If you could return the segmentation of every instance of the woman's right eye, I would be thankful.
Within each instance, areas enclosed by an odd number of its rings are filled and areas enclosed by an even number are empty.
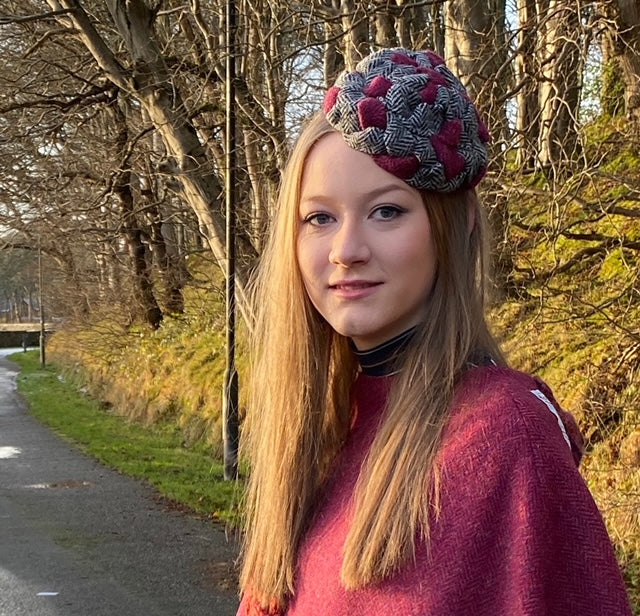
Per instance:
[[[314,226],[323,226],[333,221],[333,217],[326,213],[318,212],[307,215],[304,219],[304,223],[310,224]]]

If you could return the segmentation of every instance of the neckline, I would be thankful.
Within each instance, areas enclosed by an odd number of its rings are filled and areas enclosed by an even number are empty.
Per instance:
[[[396,373],[398,369],[397,364],[398,358],[410,342],[413,337],[416,328],[412,327],[398,335],[370,349],[359,351],[352,342],[352,348],[355,355],[358,360],[362,373],[368,376],[388,376]]]

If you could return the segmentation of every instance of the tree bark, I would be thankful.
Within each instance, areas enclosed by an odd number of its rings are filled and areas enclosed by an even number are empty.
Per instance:
[[[531,170],[535,168],[537,157],[537,147],[539,139],[539,126],[540,110],[538,96],[538,69],[536,65],[536,39],[538,27],[538,18],[535,0],[518,0],[519,31],[518,36],[518,51],[516,57],[516,75],[519,89],[517,97],[516,138],[516,159],[519,169]]]
[[[495,165],[504,150],[502,146],[508,139],[508,125],[506,111],[506,93],[512,79],[510,65],[507,59],[505,0],[447,0],[445,4],[445,18],[446,38],[445,57],[448,64],[467,88],[470,96],[477,105],[481,115],[491,131],[495,145],[493,159]]]
[[[541,29],[541,45],[539,53],[542,80],[539,87],[540,117],[539,162],[541,168],[553,173],[559,165],[570,162],[579,154],[578,129],[577,121],[581,75],[581,37],[579,7],[570,0],[550,0]]]
[[[625,103],[627,115],[634,124],[637,131],[640,127],[640,2],[636,0],[619,0],[621,25],[619,26],[620,34],[624,42],[623,52],[620,57],[620,62],[626,86],[625,93]]]
[[[640,133],[640,0],[612,0],[603,4],[603,11],[608,18],[607,22],[609,26],[605,35],[605,42],[603,46],[607,51],[607,59],[609,63],[609,69],[619,67],[624,84],[624,105],[626,114],[636,131]],[[611,106],[616,101],[610,101]]]
[[[142,240],[142,233],[136,217],[134,195],[131,184],[132,174],[128,160],[121,163],[114,185],[114,192],[118,199],[122,214],[123,235],[128,249],[133,275],[133,287],[135,303],[141,312],[146,323],[154,329],[158,329],[163,319],[163,315],[154,295],[152,274],[150,268],[150,261],[146,246]],[[128,142],[128,131],[126,123],[126,117],[120,109],[114,106],[112,110],[118,131],[118,135],[116,140],[117,154],[121,160],[126,158],[123,154]]]
[[[366,8],[362,3],[355,0],[341,0],[341,5],[342,25],[345,36],[343,40],[343,54],[345,61],[345,69],[353,71],[359,61],[369,54],[370,50],[369,39],[368,17],[366,12]]]
[[[405,0],[396,0],[395,19],[395,31],[397,40],[399,45],[406,48],[415,48],[416,41],[414,35],[423,29],[427,22],[421,22],[417,13],[417,7],[414,7],[412,2],[408,2]],[[417,48],[425,48],[423,45]]]
[[[324,86],[327,89],[332,86],[340,73],[345,67],[345,61],[340,44],[341,24],[338,20],[340,13],[340,0],[330,0],[329,4],[326,8],[329,18],[324,20],[323,26],[325,38],[323,60]]]
[[[446,57],[445,26],[445,22],[442,3],[433,2],[430,7],[431,39],[431,47],[436,53],[442,57]],[[427,11],[423,7],[421,11]]]
[[[375,4],[375,41],[377,46],[382,47],[393,47],[398,45],[395,27],[395,20],[389,8],[389,0],[378,0]]]
[[[178,250],[175,226],[172,222],[165,222],[160,210],[155,204],[149,204],[147,208],[152,219],[151,226],[150,243],[153,249],[154,260],[162,277],[163,287],[163,306],[166,313],[173,315],[183,314],[185,305],[182,291],[189,278],[188,272],[184,266],[183,259]]]

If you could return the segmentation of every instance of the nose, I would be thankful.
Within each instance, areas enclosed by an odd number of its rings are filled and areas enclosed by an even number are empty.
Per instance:
[[[340,265],[346,267],[351,267],[360,263],[366,263],[369,259],[371,255],[370,247],[366,237],[366,233],[359,221],[349,220],[344,220],[334,235],[329,256],[330,262],[336,265]]]

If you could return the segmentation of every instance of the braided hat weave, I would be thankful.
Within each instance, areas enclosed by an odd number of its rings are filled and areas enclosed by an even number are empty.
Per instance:
[[[330,125],[342,134],[347,144],[355,150],[371,155],[379,166],[417,189],[436,192],[450,192],[475,186],[486,173],[490,135],[462,84],[445,65],[443,59],[431,51],[412,52],[401,47],[375,52],[361,61],[353,72],[343,72],[325,95],[323,110]]]

